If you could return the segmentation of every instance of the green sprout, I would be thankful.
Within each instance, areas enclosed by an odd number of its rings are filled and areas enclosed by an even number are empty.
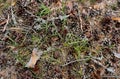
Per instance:
[[[39,6],[40,10],[38,13],[38,16],[43,16],[48,15],[51,11],[48,7],[43,4],[41,4],[40,8]]]

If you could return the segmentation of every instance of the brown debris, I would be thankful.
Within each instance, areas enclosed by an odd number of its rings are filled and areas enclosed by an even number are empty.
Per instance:
[[[119,78],[120,68],[119,60],[120,58],[120,16],[119,11],[120,13],[120,1],[118,0],[61,0],[12,0],[13,1],[11,4],[11,0],[1,0],[0,3],[0,7],[2,7],[0,10],[0,78],[11,79],[102,79],[106,79]],[[5,5],[7,7],[3,7],[5,3],[8,3],[8,5]],[[38,49],[33,50],[37,47]]]

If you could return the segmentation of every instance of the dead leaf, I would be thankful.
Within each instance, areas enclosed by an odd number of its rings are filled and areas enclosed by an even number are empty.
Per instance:
[[[114,52],[114,56],[118,58],[120,58],[120,53],[118,53]]]
[[[107,67],[107,71],[112,72],[110,73],[115,73],[115,69],[113,67],[109,67],[108,69]]]
[[[34,48],[32,52],[32,53],[31,57],[29,61],[26,65],[25,67],[31,68],[35,68],[34,67],[36,63],[43,53],[43,51],[39,50],[36,48]]]
[[[16,1],[12,1],[14,2],[11,2],[11,6],[15,6],[16,5]]]
[[[94,72],[91,74],[92,78],[97,79],[101,79],[100,74],[98,74],[95,72]]]
[[[65,2],[67,3],[67,7],[69,8],[69,12],[67,13],[70,13],[72,11],[73,7],[73,3],[74,2],[70,1]]]
[[[56,41],[60,38],[56,37],[52,37],[51,40],[55,42]]]
[[[111,19],[115,21],[116,21],[120,22],[120,17],[112,17]]]

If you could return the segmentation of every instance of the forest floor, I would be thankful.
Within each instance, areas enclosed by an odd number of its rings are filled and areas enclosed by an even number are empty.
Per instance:
[[[120,0],[0,0],[0,79],[120,79]]]

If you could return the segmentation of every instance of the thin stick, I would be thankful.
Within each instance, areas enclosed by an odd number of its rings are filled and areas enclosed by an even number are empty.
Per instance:
[[[77,60],[71,61],[61,66],[63,66],[63,67],[76,62],[88,60],[86,59],[79,59]]]
[[[6,29],[9,21],[9,15],[8,15],[6,23],[3,29],[3,33]]]
[[[116,78],[120,78],[120,76],[101,76],[103,77],[107,77],[111,78],[115,77]]]
[[[11,5],[11,11],[12,19],[15,26],[17,24],[15,16],[13,12],[13,9]]]

